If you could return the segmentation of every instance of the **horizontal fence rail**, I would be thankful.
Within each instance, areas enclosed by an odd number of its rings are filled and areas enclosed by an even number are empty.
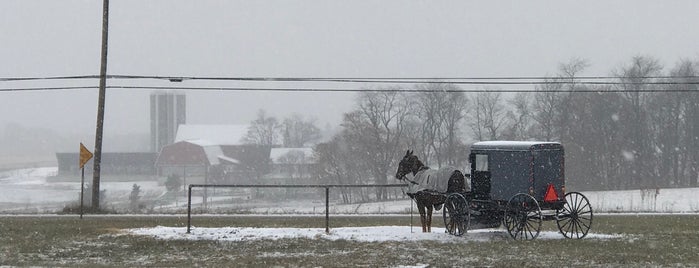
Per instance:
[[[382,188],[403,187],[407,187],[409,184],[385,184],[363,185],[342,185],[338,184],[322,185],[307,184],[305,185],[266,185],[244,184],[230,184],[226,185],[206,184],[190,184],[188,188],[187,220],[187,233],[191,233],[191,215],[192,193],[192,188],[325,188],[325,205],[326,233],[329,233],[329,194],[330,188]]]

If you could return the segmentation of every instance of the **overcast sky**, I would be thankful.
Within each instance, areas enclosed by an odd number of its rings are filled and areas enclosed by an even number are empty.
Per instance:
[[[108,74],[180,76],[272,77],[427,77],[540,76],[555,73],[558,64],[573,58],[587,59],[591,65],[583,75],[606,75],[636,55],[655,56],[668,70],[682,58],[699,59],[699,1],[384,1],[345,1],[113,0],[110,5],[109,56]],[[0,5],[0,77],[35,77],[77,75],[95,75],[99,74],[102,0],[1,0]],[[281,119],[293,112],[317,118],[321,124],[337,125],[343,113],[351,109],[354,99],[351,93],[208,92],[188,92],[188,123],[248,123],[260,108]],[[0,93],[0,129],[11,121],[32,127],[45,127],[62,131],[94,134],[97,98],[96,89]],[[105,134],[149,133],[148,91],[111,89],[107,95]],[[77,85],[97,86],[98,80],[72,82],[0,82],[0,88]],[[137,81],[135,85],[182,86],[213,85],[187,81],[180,83]],[[248,86],[268,87],[276,84],[242,84]],[[129,82],[109,80],[110,86]],[[241,84],[216,83],[223,86],[237,86]],[[341,87],[360,87],[354,84]]]

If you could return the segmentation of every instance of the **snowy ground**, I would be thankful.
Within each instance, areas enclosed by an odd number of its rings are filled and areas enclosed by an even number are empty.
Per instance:
[[[236,242],[265,241],[284,239],[303,239],[337,241],[376,242],[417,242],[424,241],[442,243],[474,243],[511,240],[510,236],[503,228],[470,230],[467,234],[461,237],[446,234],[443,228],[433,228],[432,233],[422,233],[418,223],[414,226],[334,227],[327,234],[324,228],[259,228],[230,226],[217,228],[193,227],[190,234],[186,233],[186,228],[162,226],[147,228],[125,229],[119,230],[116,236],[130,235],[153,238],[159,240]],[[0,172],[0,213],[49,213],[59,211],[67,204],[76,203],[79,196],[79,182],[61,182],[51,181],[50,176],[56,173],[56,168],[37,168]],[[690,189],[661,189],[657,191],[626,191],[584,192],[594,207],[595,213],[606,212],[619,213],[640,212],[667,213],[699,213],[699,188]],[[273,202],[247,201],[247,197],[235,196],[235,202],[229,197],[213,197],[210,202],[223,204],[230,203],[240,203],[237,209],[245,213],[258,214],[273,214],[277,213],[303,215],[312,215],[323,214],[325,208],[321,195],[317,201],[293,201]],[[178,194],[175,198],[165,195],[165,186],[153,181],[142,182],[106,182],[101,185],[110,198],[127,200],[133,183],[140,185],[143,194],[150,198],[161,199],[155,213],[166,213],[182,209],[186,204],[184,197]],[[409,211],[412,205],[409,199],[388,202],[355,204],[331,204],[331,214],[404,214]],[[622,234],[595,233],[594,227],[585,239],[603,241],[616,241],[632,239]],[[558,231],[542,231],[536,240],[556,240],[565,239]],[[201,207],[201,197],[195,199],[194,208]]]
[[[80,183],[78,178],[76,182],[52,181],[51,177],[57,173],[57,167],[23,169],[0,172],[0,213],[53,213],[62,210],[66,205],[79,204],[80,194]],[[154,181],[138,181],[140,182],[101,182],[101,189],[106,190],[107,199],[128,201],[128,197],[134,183],[138,184],[142,190],[142,195],[161,195],[165,188]],[[91,178],[86,178],[86,183],[90,182]]]
[[[54,167],[24,169],[0,172],[0,213],[56,213],[68,204],[78,204],[80,189],[80,182],[57,182],[50,179],[58,170]],[[666,189],[582,192],[589,198],[595,213],[606,212],[618,213],[639,212],[679,213],[699,213],[699,188],[684,188],[682,189]],[[101,189],[106,190],[107,204],[126,204],[134,183],[141,187],[141,199],[151,201],[151,211],[157,213],[181,212],[186,207],[186,197],[183,192],[174,196],[166,194],[165,186],[155,181],[140,181],[136,182],[102,182]],[[321,195],[314,201],[297,201],[267,202],[240,200],[229,197],[211,197],[210,201],[226,204],[234,204],[233,209],[246,213],[265,214],[322,214],[326,210]],[[356,204],[331,204],[330,214],[368,214],[409,213],[411,206],[409,199],[385,202]],[[194,209],[201,207],[202,197],[193,197]],[[226,205],[216,205],[222,209],[226,209]]]
[[[152,228],[125,229],[124,234],[148,236],[164,240],[199,240],[232,241],[274,240],[288,238],[324,239],[331,240],[348,240],[364,242],[411,241],[433,241],[455,243],[488,241],[495,240],[511,240],[509,234],[502,229],[489,229],[471,230],[462,237],[446,234],[444,228],[433,228],[432,233],[421,233],[419,227],[399,226],[359,227],[332,228],[328,235],[323,228],[256,228],[244,227],[206,228],[193,228],[188,235],[185,228],[160,226]],[[536,239],[565,239],[560,233],[552,231],[542,231]],[[602,234],[589,233],[585,239],[615,239],[622,238],[622,235]]]

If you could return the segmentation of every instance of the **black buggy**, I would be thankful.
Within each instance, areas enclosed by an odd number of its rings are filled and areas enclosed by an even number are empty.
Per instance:
[[[561,144],[552,142],[489,141],[472,144],[469,158],[471,179],[471,190],[467,192],[449,193],[446,197],[443,213],[444,222],[448,233],[461,236],[469,229],[498,227],[502,223],[513,238],[519,240],[528,240],[536,238],[540,232],[543,220],[555,220],[560,231],[566,238],[584,238],[592,225],[593,211],[588,199],[579,192],[565,192],[564,159],[564,150]]]

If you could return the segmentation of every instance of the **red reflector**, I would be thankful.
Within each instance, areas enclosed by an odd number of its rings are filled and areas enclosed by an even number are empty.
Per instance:
[[[554,202],[559,200],[558,195],[552,184],[549,184],[545,195],[544,197],[544,201],[547,202]]]

